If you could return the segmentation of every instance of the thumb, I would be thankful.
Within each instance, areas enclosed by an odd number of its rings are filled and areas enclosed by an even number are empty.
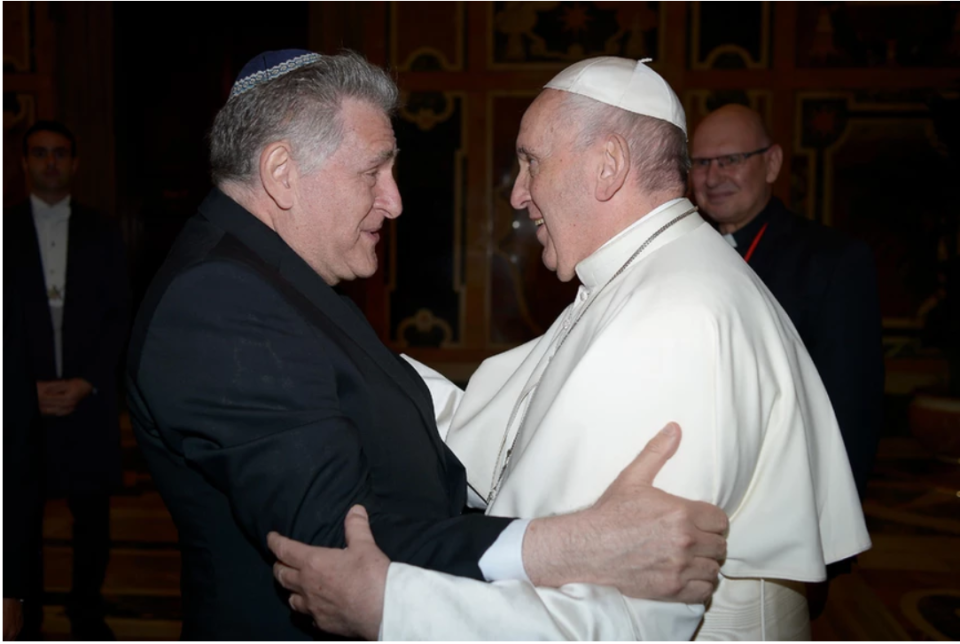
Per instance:
[[[634,483],[639,484],[652,485],[656,476],[665,464],[676,452],[680,444],[681,432],[679,425],[671,421],[650,440],[641,452],[623,472],[620,477],[628,478]]]
[[[345,520],[345,538],[347,547],[359,545],[366,543],[376,545],[370,529],[368,515],[365,508],[361,505],[355,505],[349,511]]]
[[[267,536],[267,543],[268,547],[279,561],[288,566],[299,569],[305,566],[309,559],[309,556],[312,548],[307,545],[283,536],[276,532],[272,531]]]

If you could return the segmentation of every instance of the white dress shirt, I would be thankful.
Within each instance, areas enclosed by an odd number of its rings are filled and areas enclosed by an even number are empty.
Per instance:
[[[35,195],[31,194],[32,213],[37,235],[43,272],[54,331],[56,370],[58,378],[62,376],[62,338],[63,310],[66,292],[67,254],[69,221],[71,212],[69,195],[55,205],[50,205]]]

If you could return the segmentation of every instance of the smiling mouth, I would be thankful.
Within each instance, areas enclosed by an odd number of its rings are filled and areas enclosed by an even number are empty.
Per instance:
[[[543,218],[539,218],[533,220],[536,226],[539,227],[544,225],[544,220]]]

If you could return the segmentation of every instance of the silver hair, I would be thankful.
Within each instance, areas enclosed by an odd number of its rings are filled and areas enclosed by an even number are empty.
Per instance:
[[[319,61],[297,69],[230,99],[218,113],[209,135],[211,173],[213,182],[218,186],[231,182],[250,184],[258,175],[259,157],[264,147],[273,142],[287,139],[291,144],[294,159],[303,173],[308,174],[318,169],[326,159],[336,151],[343,137],[341,111],[343,99],[350,98],[366,102],[380,109],[390,117],[397,109],[399,94],[396,84],[384,70],[371,64],[358,54],[348,51],[335,56],[322,56]]]
[[[686,136],[680,128],[667,121],[627,111],[578,94],[568,93],[563,103],[564,118],[582,124],[575,143],[582,149],[594,143],[599,137],[612,133],[618,134],[626,140],[638,187],[646,192],[685,191],[691,164],[688,152]]]

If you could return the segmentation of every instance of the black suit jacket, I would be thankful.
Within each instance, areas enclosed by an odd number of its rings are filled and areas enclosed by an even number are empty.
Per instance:
[[[34,563],[40,546],[42,506],[40,491],[40,449],[42,432],[35,381],[31,370],[26,343],[26,330],[21,303],[16,291],[16,269],[8,264],[4,269],[3,355],[3,597],[33,600],[40,585],[40,569]]]
[[[480,579],[477,561],[509,521],[476,514],[462,515],[466,491],[464,468],[438,437],[429,391],[413,369],[384,346],[351,300],[337,294],[268,227],[216,189],[186,225],[148,291],[136,321],[128,358],[128,385],[133,427],[158,487],[178,527],[183,558],[182,583],[185,639],[304,639],[324,636],[288,608],[284,592],[274,584],[266,536],[271,529],[306,543],[336,547],[344,546],[343,521],[349,507],[360,502],[368,509],[376,542],[392,559]]]
[[[877,278],[872,254],[866,243],[849,239],[840,232],[790,213],[775,196],[755,219],[734,234],[739,254],[744,255],[763,227],[767,226],[755,249],[749,264],[774,295],[796,327],[818,370],[836,414],[858,490],[862,498],[875,456],[882,422],[882,399],[884,388],[884,364],[882,346],[882,323],[879,305]]]
[[[72,200],[68,234],[66,289],[62,335],[62,378],[84,378],[95,387],[96,393],[83,400],[69,417],[44,417],[46,482],[48,495],[107,492],[119,486],[121,479],[117,368],[128,336],[130,300],[124,248],[119,228],[106,218]],[[4,252],[18,268],[16,288],[24,312],[27,348],[31,367],[36,380],[57,380],[53,329],[36,230],[29,201],[4,211]]]

